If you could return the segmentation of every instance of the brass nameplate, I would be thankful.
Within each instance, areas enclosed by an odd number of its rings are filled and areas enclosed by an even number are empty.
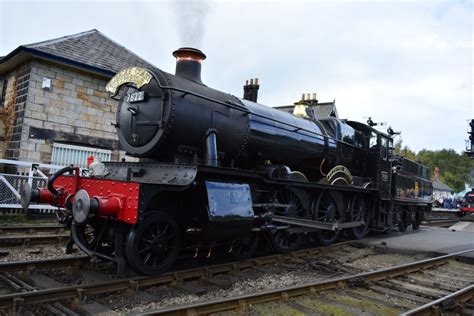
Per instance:
[[[350,184],[352,181],[352,176],[350,172],[345,166],[341,165],[337,165],[329,172],[328,173],[326,177],[329,180],[334,177],[337,173],[341,173],[345,175],[346,177],[346,181],[347,179]]]
[[[148,70],[140,67],[130,67],[132,68],[127,68],[123,70],[118,73],[110,80],[106,86],[106,91],[112,94],[112,96],[116,95],[120,86],[126,83],[133,83],[136,87],[138,89],[147,84],[151,81],[152,77]]]

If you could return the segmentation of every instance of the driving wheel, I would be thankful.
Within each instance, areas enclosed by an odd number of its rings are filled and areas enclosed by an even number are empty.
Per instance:
[[[319,221],[329,223],[333,223],[338,221],[342,221],[343,217],[343,209],[342,211],[343,204],[342,199],[342,195],[336,192],[332,192],[328,190],[323,190],[320,194],[318,198],[315,202],[313,206],[313,212],[316,221]],[[340,231],[324,230],[320,230],[315,233],[318,241],[321,245],[326,246],[333,244],[337,240],[339,236]]]
[[[259,237],[257,233],[250,233],[249,236],[237,239],[233,242],[232,249],[230,253],[231,257],[239,261],[248,259],[252,257],[256,251],[258,246]]]
[[[413,230],[418,230],[420,226],[421,222],[421,213],[417,210],[415,210],[411,212],[412,214],[411,222]]]
[[[408,226],[410,216],[411,216],[410,212],[404,209],[402,209],[399,211],[399,215],[398,226],[400,232],[405,232]]]
[[[162,212],[158,212],[146,217],[145,220],[134,226],[129,232],[126,245],[126,255],[128,262],[133,269],[142,274],[151,275],[157,275],[162,273],[169,269],[176,259],[181,247],[181,238],[179,226],[172,217]]]
[[[360,196],[356,195],[353,199],[351,205],[351,215],[352,221],[364,221],[365,224],[356,227],[348,228],[348,232],[351,237],[355,239],[360,239],[364,238],[367,234],[369,229],[369,213],[366,201]]]
[[[306,194],[303,190],[292,189],[288,188],[277,192],[276,197],[276,203],[289,205],[285,208],[279,208],[275,210],[275,215],[285,216],[299,218],[308,218],[308,199]],[[288,229],[281,229],[271,233],[270,238],[273,248],[278,252],[285,253],[297,250],[304,242],[305,235],[302,233],[296,233],[292,232]]]

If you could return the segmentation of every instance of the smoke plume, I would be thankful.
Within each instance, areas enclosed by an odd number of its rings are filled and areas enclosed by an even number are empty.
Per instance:
[[[205,19],[210,10],[210,6],[207,0],[175,0],[173,3],[173,8],[176,18],[180,38],[181,42],[181,46],[186,46],[190,47],[201,48],[202,39],[205,32]]]

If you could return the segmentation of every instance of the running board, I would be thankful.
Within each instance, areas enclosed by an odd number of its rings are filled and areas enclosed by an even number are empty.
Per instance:
[[[262,208],[266,209],[281,208],[287,208],[293,206],[290,204],[272,203],[257,203],[252,205],[254,209],[255,208]]]
[[[359,221],[343,223],[336,222],[332,223],[323,222],[297,218],[288,217],[284,216],[274,215],[272,218],[273,221],[287,224],[292,225],[301,226],[311,228],[315,230],[325,230],[338,231],[342,229],[356,227],[364,225],[366,223],[363,221]]]

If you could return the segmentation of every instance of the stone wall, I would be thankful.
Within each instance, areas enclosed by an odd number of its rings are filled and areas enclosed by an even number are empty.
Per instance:
[[[96,147],[113,150],[113,160],[117,160],[119,156],[118,145],[115,128],[111,123],[115,122],[115,114],[117,102],[109,97],[104,88],[109,78],[99,78],[71,69],[39,61],[31,61],[30,66],[30,73],[28,95],[24,113],[19,159],[47,163],[51,162],[52,146],[54,142],[61,142],[85,146]],[[42,86],[44,78],[51,79],[51,89],[43,89]]]
[[[0,159],[4,159],[5,158],[6,140],[5,136],[6,132],[6,114],[4,100],[0,106]],[[4,80],[0,81],[0,95],[4,95],[2,93],[4,88],[3,85],[3,81]]]
[[[0,159],[3,159],[4,157],[5,150],[6,146],[5,141],[5,108],[2,106],[0,106]]]

